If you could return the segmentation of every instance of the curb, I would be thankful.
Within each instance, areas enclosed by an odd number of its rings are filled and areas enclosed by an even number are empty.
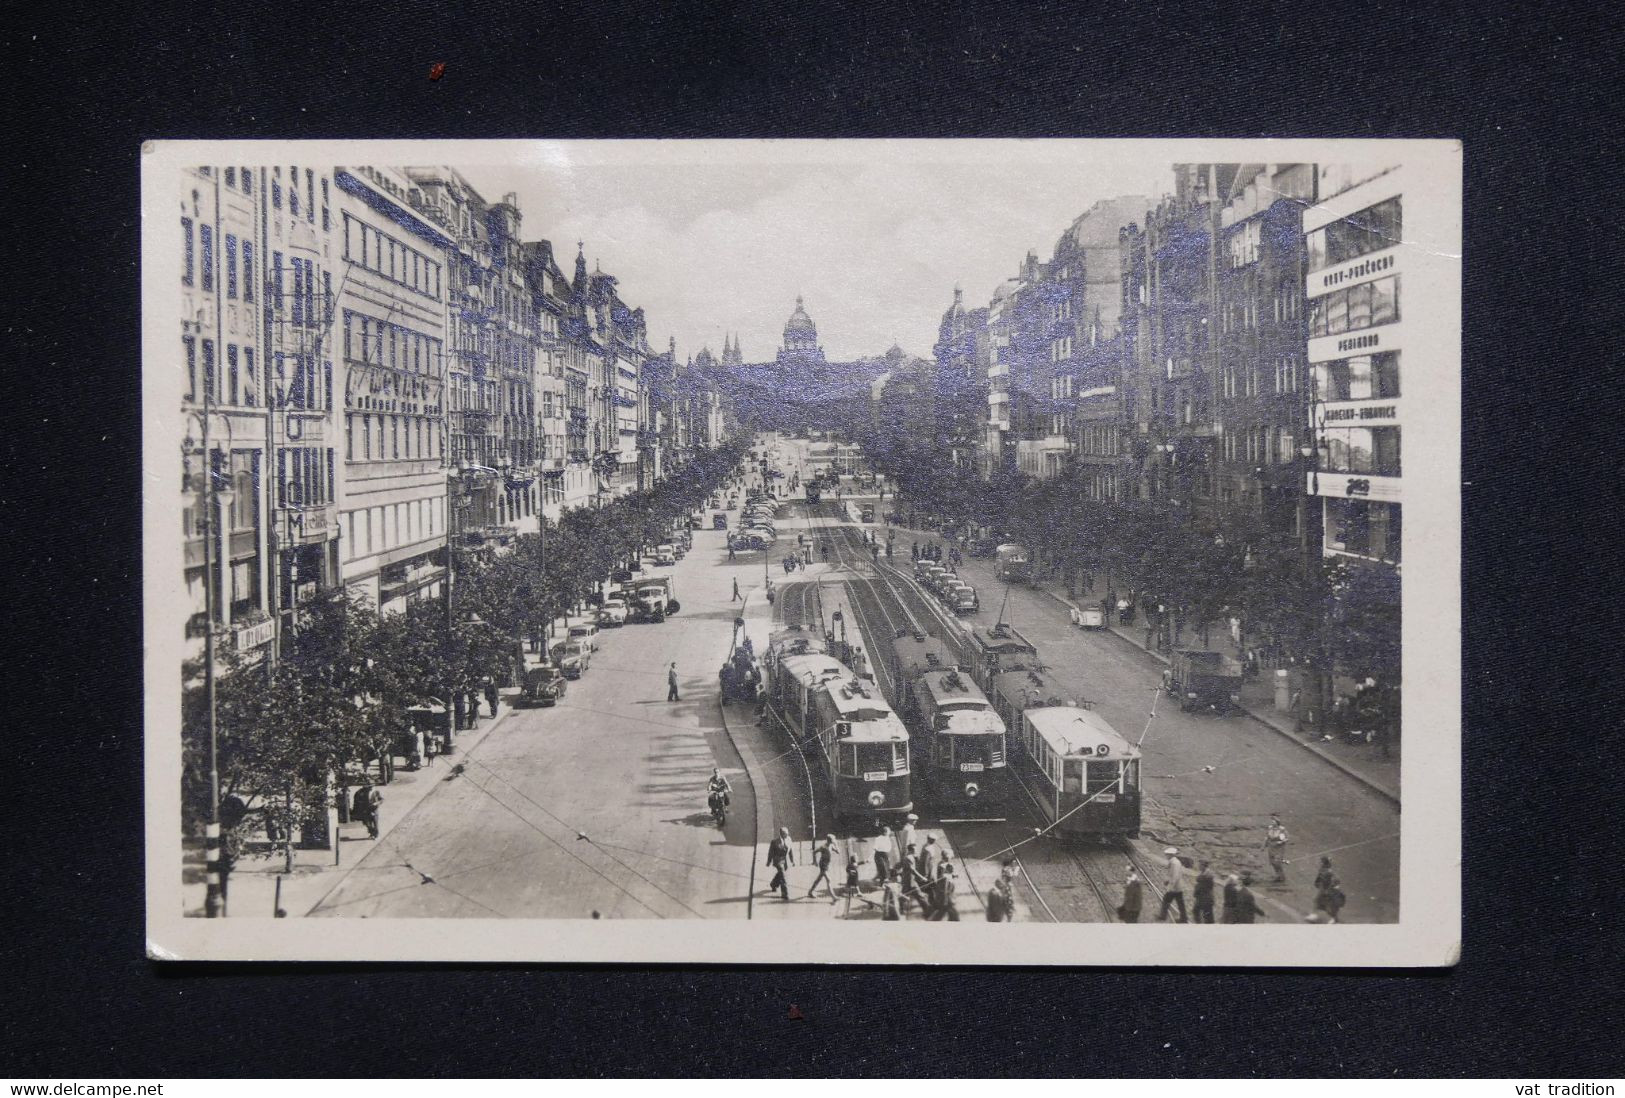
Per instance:
[[[763,819],[773,820],[771,790],[755,758],[754,748],[735,735],[729,718],[728,709],[719,692],[717,701],[724,731],[743,764],[753,792],[753,827],[755,838],[751,858],[747,900],[747,920],[753,918],[757,857],[763,842]],[[763,812],[764,799],[769,811]],[[745,607],[743,603],[739,609],[742,616]],[[744,599],[747,604],[750,595],[746,594]]]
[[[1295,735],[1269,721],[1247,706],[1238,706],[1241,712],[1255,722],[1267,728],[1314,755],[1398,807],[1402,807],[1401,798],[1398,794],[1351,767],[1341,760],[1300,739]],[[1166,657],[1143,647],[1114,628],[1108,626],[1106,631],[1127,645],[1156,659],[1166,665],[1172,662]],[[1048,589],[1038,588],[1041,593],[1061,605],[1070,609],[1075,605]]]

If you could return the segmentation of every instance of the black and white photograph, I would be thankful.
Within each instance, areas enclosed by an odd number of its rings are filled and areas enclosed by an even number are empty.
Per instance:
[[[1461,940],[1460,496],[1461,146],[1439,140],[158,141],[143,148],[141,224],[147,939],[156,960],[482,960],[1025,965],[1452,966]]]

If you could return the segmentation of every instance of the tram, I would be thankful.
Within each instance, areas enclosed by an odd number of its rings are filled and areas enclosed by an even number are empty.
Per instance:
[[[986,691],[991,692],[993,679],[1003,672],[1011,670],[1038,669],[1041,665],[1037,648],[1012,626],[1002,622],[991,626],[974,628],[969,635],[972,661],[971,670],[978,684]]]
[[[1040,810],[1057,833],[1072,837],[1098,839],[1139,838],[1141,819],[1141,751],[1093,710],[1059,704],[1025,710],[1019,726],[1019,770]]]
[[[1009,788],[1005,724],[987,698],[966,673],[952,669],[925,672],[914,684],[919,730],[922,736],[921,755],[925,779],[939,809],[985,809],[1003,804]]]
[[[930,671],[943,670],[960,666],[960,662],[943,638],[920,631],[905,630],[899,633],[893,642],[888,670],[890,679],[896,686],[896,701],[905,721],[914,721],[917,716],[917,702],[912,688],[920,676]]]
[[[1032,667],[1001,672],[993,677],[987,693],[996,713],[1003,719],[1007,727],[1012,729],[1020,727],[1022,713],[1032,709],[1056,706],[1071,706],[1077,704],[1047,672]]]
[[[1003,805],[1009,789],[1006,726],[945,639],[918,631],[903,631],[894,639],[888,668],[903,719],[914,735],[914,758],[936,805],[947,809],[988,808]]]
[[[825,652],[815,650],[805,634],[798,637],[780,636],[769,656],[769,696],[773,712],[797,743],[816,745],[815,759],[833,793],[835,815],[839,820],[876,822],[903,816],[913,808],[910,786],[910,747],[907,728],[871,683],[859,679],[846,666]]]

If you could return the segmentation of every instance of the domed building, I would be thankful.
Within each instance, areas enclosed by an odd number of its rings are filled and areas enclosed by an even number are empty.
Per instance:
[[[826,360],[818,341],[816,325],[804,309],[803,299],[798,295],[795,309],[785,326],[783,345],[776,357],[779,365],[796,366],[823,366]]]

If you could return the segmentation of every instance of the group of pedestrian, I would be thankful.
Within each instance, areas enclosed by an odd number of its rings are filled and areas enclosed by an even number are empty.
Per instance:
[[[1210,862],[1198,859],[1193,877],[1176,847],[1170,846],[1164,849],[1165,861],[1160,884],[1162,895],[1157,921],[1170,921],[1170,914],[1177,912],[1178,923],[1252,923],[1266,917],[1252,889],[1253,879],[1251,872],[1233,872],[1223,877],[1222,888]],[[1310,922],[1336,923],[1347,900],[1329,856],[1322,856],[1314,885],[1316,890],[1315,911],[1309,918]],[[1273,813],[1262,846],[1277,883],[1286,882],[1286,849],[1291,839],[1279,815]],[[1122,901],[1116,911],[1120,922],[1138,922],[1142,913],[1144,884],[1132,864],[1127,870]],[[1186,906],[1186,886],[1188,877],[1191,885],[1191,905]],[[1222,900],[1222,908],[1215,909],[1216,889]]]
[[[921,836],[917,831],[918,816],[911,813],[902,827],[895,830],[882,825],[869,846],[863,838],[848,840],[843,885],[838,891],[830,876],[839,841],[833,833],[823,836],[814,846],[810,860],[816,872],[805,898],[817,898],[821,887],[832,905],[844,898],[878,907],[883,921],[900,921],[914,915],[927,921],[961,921],[957,904],[958,871],[933,834]],[[788,827],[780,827],[767,848],[766,863],[773,871],[765,892],[778,894],[782,902],[790,902],[788,872],[797,862]],[[1014,862],[1009,862],[987,894],[987,920],[1006,923],[1014,919]],[[873,872],[868,891],[879,890],[878,900],[866,895],[864,865],[872,864]]]
[[[1264,915],[1251,889],[1252,875],[1246,872],[1229,874],[1225,877],[1222,890],[1223,906],[1216,910],[1215,903],[1217,879],[1209,860],[1198,860],[1191,891],[1192,902],[1188,910],[1185,896],[1187,869],[1175,847],[1167,847],[1164,852],[1166,859],[1161,884],[1163,893],[1157,921],[1170,921],[1170,914],[1177,909],[1177,923],[1253,923]],[[1116,909],[1118,920],[1125,923],[1139,923],[1143,907],[1144,884],[1132,864],[1127,870],[1122,901]]]
[[[487,675],[481,688],[472,687],[461,690],[453,691],[453,712],[456,730],[461,731],[475,728],[480,715],[480,703],[482,692],[490,717],[497,715],[499,704],[499,691],[493,679]]]

